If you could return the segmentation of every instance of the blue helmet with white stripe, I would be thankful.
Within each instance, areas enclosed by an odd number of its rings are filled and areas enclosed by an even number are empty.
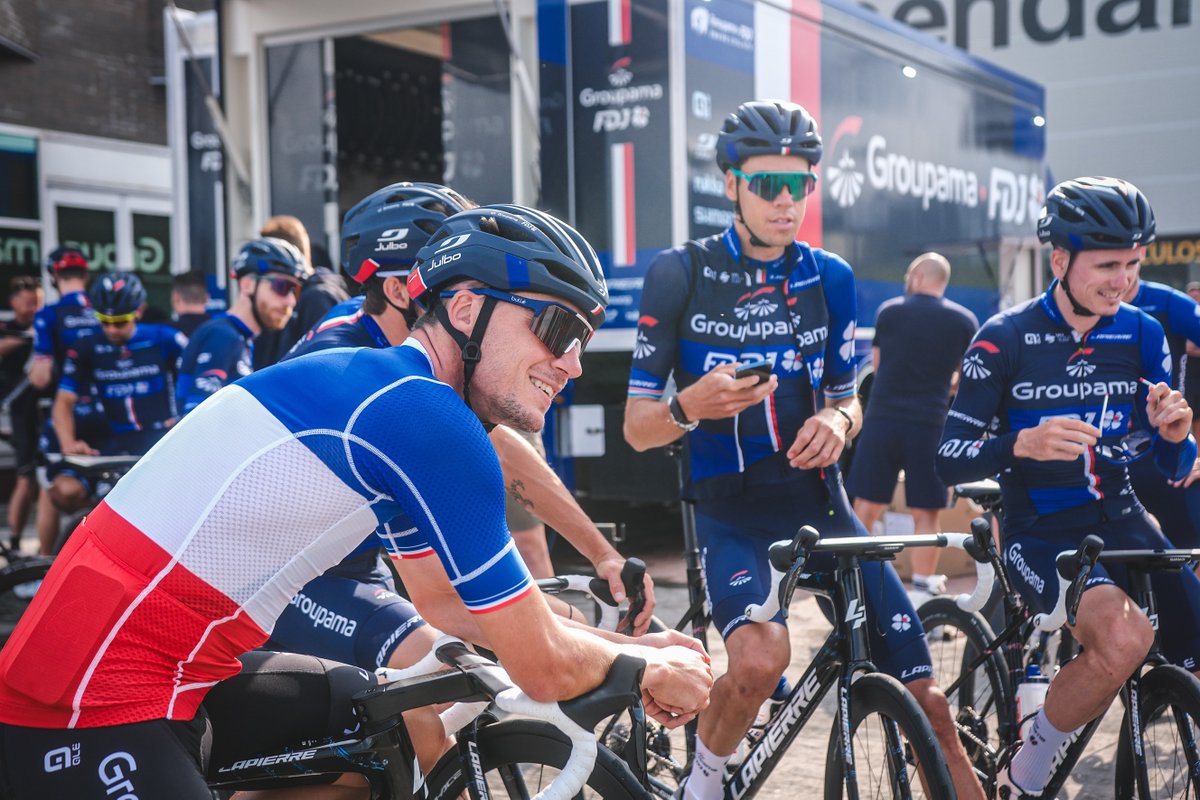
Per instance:
[[[515,204],[492,204],[461,212],[446,219],[417,255],[417,262],[408,278],[409,296],[425,309],[430,309],[441,291],[461,281],[478,281],[488,286],[513,292],[543,293],[570,303],[582,313],[595,330],[603,323],[609,295],[599,260],[591,246],[575,229],[547,213]]]
[[[804,158],[813,166],[818,164],[822,155],[822,140],[818,132],[816,121],[806,109],[796,103],[769,100],[745,102],[726,118],[718,137],[716,148],[716,162],[722,173],[739,166],[749,158],[762,155],[792,155]]]

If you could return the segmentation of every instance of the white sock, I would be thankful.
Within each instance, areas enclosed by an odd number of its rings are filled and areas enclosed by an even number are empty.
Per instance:
[[[1044,788],[1051,774],[1054,759],[1059,749],[1072,735],[1072,731],[1064,732],[1057,729],[1049,722],[1043,707],[1039,709],[1030,726],[1028,735],[1019,751],[1014,757],[1010,766],[1010,774],[1015,783],[1024,791],[1031,794],[1039,794]]]
[[[723,783],[725,767],[731,756],[718,756],[713,754],[697,736],[693,763],[684,790],[685,800],[721,800],[724,794]]]
[[[928,575],[919,574],[913,573],[911,576],[911,583],[915,586],[919,586],[924,587],[928,585],[929,577]]]

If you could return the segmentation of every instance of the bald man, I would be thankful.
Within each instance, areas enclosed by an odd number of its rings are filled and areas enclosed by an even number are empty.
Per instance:
[[[900,468],[905,472],[906,499],[917,534],[938,532],[940,511],[948,504],[948,490],[935,473],[935,456],[948,410],[950,393],[961,359],[979,325],[973,313],[943,297],[952,271],[947,259],[934,251],[918,256],[908,267],[905,280],[906,294],[883,303],[877,313],[872,355],[875,375],[862,433],[857,443],[846,490],[855,498],[853,510],[870,531],[892,498]],[[936,574],[939,548],[914,548],[912,552],[912,598],[915,606],[941,591],[945,578]]]

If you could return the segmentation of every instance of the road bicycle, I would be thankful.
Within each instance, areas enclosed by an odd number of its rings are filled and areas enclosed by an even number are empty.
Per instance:
[[[1001,756],[1018,743],[1022,720],[1017,717],[1015,688],[1032,668],[1051,679],[1058,667],[1076,654],[1076,644],[1065,632],[1056,643],[1053,638],[1065,624],[1071,625],[1093,564],[1122,564],[1129,572],[1132,598],[1154,624],[1157,637],[1141,668],[1128,678],[1120,692],[1124,713],[1115,754],[1115,797],[1140,799],[1200,797],[1200,759],[1196,742],[1196,722],[1200,717],[1200,680],[1186,670],[1165,662],[1157,636],[1158,607],[1150,579],[1153,573],[1183,569],[1200,557],[1200,550],[1141,550],[1105,551],[1098,537],[1086,537],[1077,551],[1058,555],[1060,590],[1056,609],[1048,615],[1032,614],[1009,582],[988,521],[979,518],[972,523],[974,541],[996,569],[1006,627],[997,635],[980,615],[967,613],[941,597],[928,601],[917,611],[927,632],[941,626],[944,636],[930,644],[936,666],[947,676],[942,685],[954,711],[961,738],[977,770],[985,775],[990,790]],[[1103,720],[1103,714],[1077,731],[1058,755],[1043,797],[1056,797]]]
[[[299,741],[271,752],[225,754],[208,767],[209,786],[219,791],[285,788],[309,784],[319,777],[355,773],[366,778],[372,800],[399,800],[412,797],[448,800],[468,794],[472,800],[498,797],[557,800],[573,797],[647,800],[648,796],[626,764],[598,743],[593,730],[602,719],[640,702],[640,679],[645,665],[640,659],[619,655],[601,686],[578,698],[560,703],[535,703],[512,684],[499,666],[468,649],[461,641],[443,635],[428,658],[404,670],[379,670],[383,684],[353,696],[361,726],[353,735],[325,742]],[[456,733],[457,743],[424,777],[421,773],[401,714],[408,709],[454,702],[441,716],[448,732]],[[453,668],[449,671],[430,673],[441,663]]]
[[[736,761],[724,780],[724,795],[729,800],[752,798],[763,786],[828,693],[836,688],[837,709],[825,752],[824,797],[953,798],[955,794],[946,765],[927,718],[915,700],[894,677],[877,672],[869,658],[861,560],[888,560],[908,546],[946,546],[953,538],[942,534],[924,536],[820,538],[815,529],[805,526],[792,541],[776,542],[770,549],[773,588],[763,606],[751,605],[745,613],[755,622],[766,622],[789,604],[796,588],[803,588],[829,599],[833,607],[834,628],[786,698],[776,704],[763,728],[749,736],[746,753]],[[671,798],[689,770],[695,730],[685,731],[683,744],[652,724],[643,740],[614,727],[607,742],[616,753],[640,747],[646,751],[647,784],[656,797]],[[691,629],[702,637],[708,621],[702,602],[694,602],[675,629]],[[967,608],[977,608],[992,582],[991,565],[979,562],[979,591],[962,599]],[[837,563],[833,572],[806,572],[809,557],[823,552],[832,555]],[[689,563],[689,573],[699,584],[695,593],[702,594],[703,574]]]

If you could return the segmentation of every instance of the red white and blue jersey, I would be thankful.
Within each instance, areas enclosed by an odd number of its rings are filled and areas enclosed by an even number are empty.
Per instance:
[[[788,247],[783,257],[771,263],[742,258],[740,241],[733,229],[691,244],[695,263],[686,247],[662,251],[651,264],[645,277],[628,396],[660,399],[671,374],[681,390],[721,364],[768,359],[779,382],[778,388],[762,402],[729,419],[705,420],[686,437],[690,455],[690,494],[698,498],[737,495],[747,486],[794,480],[797,472],[787,464],[786,452],[804,422],[826,401],[848,397],[855,392],[854,330],[857,311],[853,273],[849,265],[837,255],[798,242]]]
[[[1101,429],[1103,445],[1114,445],[1133,429],[1149,430],[1145,412],[1146,390],[1139,377],[1153,382],[1170,381],[1171,356],[1160,323],[1133,306],[1122,304],[1114,316],[1100,317],[1091,331],[1081,337],[1067,324],[1053,298],[1054,283],[1045,294],[991,318],[977,334],[963,359],[959,390],[948,417],[938,455],[938,473],[948,485],[999,474],[1005,505],[1006,530],[1014,531],[1030,525],[1039,518],[1095,502],[1132,496],[1125,465],[1089,447],[1074,461],[1037,461],[1013,456],[1017,433],[1056,416],[1080,419]],[[1152,456],[1162,473],[1176,479],[1184,476],[1193,464],[1197,448],[1190,436],[1183,444],[1172,444],[1155,436]]]
[[[534,586],[506,528],[501,467],[482,425],[453,389],[435,378],[429,356],[411,339],[403,346],[385,349],[337,349],[281,363],[224,388],[177,424],[122,480],[72,536],[0,656],[0,722],[49,728],[86,727],[192,717],[209,687],[239,671],[238,655],[266,641],[277,617],[302,586],[335,564],[382,521],[404,519],[384,545],[406,558],[438,557],[469,611],[486,614],[528,594]]]
[[[392,346],[374,318],[362,311],[362,297],[356,297],[335,307],[346,312],[328,315],[321,320],[301,338],[297,342],[286,355],[284,359],[336,347],[388,347]]]
[[[80,335],[92,331],[99,333],[101,329],[86,293],[79,291],[64,295],[60,300],[37,311],[34,324],[35,332],[34,352],[36,357],[49,357],[54,359],[56,367],[61,368],[68,348]]]
[[[174,378],[176,364],[187,342],[185,335],[169,326],[140,323],[129,341],[121,345],[114,345],[100,332],[79,337],[68,349],[59,388],[79,395],[88,387],[93,387],[105,413],[111,431],[116,434],[165,428],[177,417]]]

